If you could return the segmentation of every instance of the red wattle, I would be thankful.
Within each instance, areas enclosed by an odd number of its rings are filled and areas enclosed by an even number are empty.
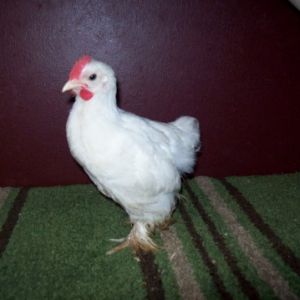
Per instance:
[[[82,88],[80,92],[80,96],[83,100],[87,101],[89,100],[93,97],[93,93],[88,90],[89,89],[83,88]]]

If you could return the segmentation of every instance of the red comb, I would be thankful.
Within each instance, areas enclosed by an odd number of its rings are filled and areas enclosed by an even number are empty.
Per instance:
[[[90,56],[86,55],[84,56],[83,56],[77,61],[76,62],[71,70],[69,75],[69,79],[79,79],[79,77],[83,69],[86,65],[88,63],[93,59]]]

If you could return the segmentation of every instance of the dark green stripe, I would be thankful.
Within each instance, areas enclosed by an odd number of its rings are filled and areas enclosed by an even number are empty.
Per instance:
[[[225,179],[221,179],[222,184],[223,184],[232,196],[236,202],[247,215],[249,218],[262,234],[266,236],[274,248],[284,261],[294,272],[300,276],[300,259],[297,258],[293,252],[287,245],[283,244],[282,240],[278,237],[272,229],[263,219],[253,206],[238,189]]]
[[[225,242],[225,238],[221,235],[217,229],[215,224],[212,219],[207,213],[201,203],[201,199],[198,199],[197,195],[193,191],[190,187],[187,181],[185,183],[185,187],[195,208],[198,212],[200,216],[207,225],[210,232],[218,248],[222,252],[227,263],[232,272],[236,277],[245,295],[250,299],[260,299],[259,295],[254,287],[244,276],[237,264],[236,258],[233,255],[227,246]]]
[[[190,185],[193,191],[201,201],[201,203],[207,213],[214,223],[218,232],[224,237],[225,243],[229,250],[235,258],[238,266],[241,271],[246,279],[254,286],[262,299],[269,298],[274,298],[275,296],[271,288],[262,280],[257,276],[257,270],[252,264],[248,256],[244,253],[235,237],[227,226],[222,217],[215,209],[211,203],[210,199],[204,193],[195,180],[190,181]],[[237,280],[235,283],[228,273],[231,273],[229,268],[225,270],[223,276],[225,279],[225,283],[228,288],[233,295],[235,299],[239,299],[243,297],[242,292],[243,291],[239,292],[239,285]],[[212,252],[210,249],[210,253]]]
[[[190,234],[195,247],[198,251],[200,255],[208,269],[210,274],[211,275],[216,287],[220,294],[223,299],[233,299],[226,289],[222,280],[219,274],[216,266],[212,261],[206,249],[203,245],[202,242],[202,238],[196,230],[193,223],[191,218],[188,213],[183,203],[180,203],[178,206],[179,211],[186,226]]]
[[[179,299],[179,291],[174,272],[173,271],[171,264],[169,260],[168,255],[163,247],[163,242],[158,233],[155,237],[155,241],[157,244],[162,246],[154,253],[155,255],[155,263],[157,264],[161,279],[164,290],[165,298],[168,300],[172,300]]]
[[[176,223],[172,226],[175,226],[177,234],[181,241],[185,255],[186,254],[187,258],[193,269],[194,274],[195,278],[204,294],[207,299],[220,299],[220,295],[210,274],[206,264],[204,262],[198,251],[195,247],[190,235],[182,219],[178,209],[176,209],[174,216]]]
[[[227,191],[223,184],[218,181],[220,180],[211,179],[213,182],[217,191],[221,194],[223,199],[228,207],[233,211],[237,218],[237,220],[251,235],[253,239],[265,257],[269,259],[270,261],[279,272],[282,277],[287,281],[288,281],[291,289],[295,294],[300,295],[300,280],[299,276],[292,271],[288,265],[286,265],[282,259],[274,249],[269,241],[257,228],[249,219],[248,217],[236,202],[232,198],[231,194]],[[270,192],[269,197],[272,197]],[[265,199],[268,197],[266,195]],[[277,225],[281,226],[280,224]]]

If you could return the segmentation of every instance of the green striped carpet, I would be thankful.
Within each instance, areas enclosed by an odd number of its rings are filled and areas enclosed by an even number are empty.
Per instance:
[[[90,185],[38,188],[0,188],[0,299],[268,299],[300,299],[300,173],[281,175],[241,177],[232,177],[221,179],[202,177],[186,181],[182,192],[183,196],[174,215],[175,223],[169,229],[155,234],[154,238],[161,249],[153,254],[141,254],[135,255],[128,249],[111,256],[104,254],[115,245],[108,239],[125,237],[130,229],[127,216],[124,211],[112,202],[101,196],[94,186]]]

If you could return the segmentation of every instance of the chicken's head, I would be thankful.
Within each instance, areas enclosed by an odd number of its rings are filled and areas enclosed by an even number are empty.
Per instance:
[[[69,79],[64,86],[61,92],[71,91],[77,95],[79,95],[81,99],[87,101],[92,99],[95,95],[108,92],[116,89],[116,81],[113,70],[107,65],[101,62],[97,61],[93,59],[89,56],[83,56],[75,63],[69,75]]]

